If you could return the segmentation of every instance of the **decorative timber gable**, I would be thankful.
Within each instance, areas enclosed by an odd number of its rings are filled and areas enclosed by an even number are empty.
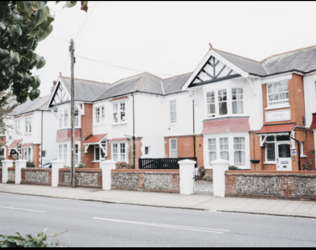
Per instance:
[[[225,80],[233,78],[240,77],[247,78],[249,75],[249,73],[244,71],[215,51],[215,50],[211,49],[204,57],[190,77],[186,82],[182,88],[182,92],[188,88]]]
[[[49,103],[49,107],[52,107],[61,104],[66,103],[71,101],[70,95],[65,87],[61,82],[62,81],[58,81],[57,87],[55,89],[51,99]]]
[[[191,84],[189,86],[193,85],[196,86],[200,85],[214,82],[224,80],[241,76],[241,75],[237,73],[233,70],[227,66],[225,65],[213,56],[211,56],[209,60],[206,62],[204,66],[195,77]]]

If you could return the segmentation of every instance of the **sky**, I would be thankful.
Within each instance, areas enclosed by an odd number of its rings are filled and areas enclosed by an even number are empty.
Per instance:
[[[49,95],[53,82],[57,80],[60,73],[64,76],[70,77],[70,55],[69,51],[70,39],[74,40],[76,62],[74,66],[74,77],[101,82],[112,83],[120,79],[145,72],[149,72],[162,78],[166,78],[186,73],[193,72],[210,48],[209,43],[215,48],[255,60],[260,61],[272,55],[310,46],[316,44],[316,1],[277,2],[273,1],[263,2],[238,2],[188,1],[136,2],[88,1],[88,13],[80,10],[80,1],[73,8],[64,8],[65,2],[59,2],[58,4],[54,1],[47,4],[55,17],[52,33],[43,41],[39,43],[35,53],[45,57],[46,65],[41,69],[32,71],[41,78],[41,96]]]

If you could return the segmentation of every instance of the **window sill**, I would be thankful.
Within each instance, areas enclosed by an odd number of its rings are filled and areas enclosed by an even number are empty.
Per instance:
[[[113,126],[118,125],[124,125],[129,123],[125,122],[121,122],[119,123],[112,123],[112,125],[115,125]]]
[[[263,164],[274,164],[275,166],[276,162],[263,162]]]
[[[93,126],[100,126],[105,125],[105,122],[101,123],[94,123]]]
[[[233,117],[246,116],[246,114],[244,113],[242,114],[230,114],[220,115],[210,116],[206,116],[206,119],[214,119],[218,118]]]
[[[307,155],[300,155],[301,158],[307,158]]]
[[[271,105],[265,108],[265,110],[271,110],[285,108],[290,108],[290,105],[289,104],[285,104],[283,105]]]

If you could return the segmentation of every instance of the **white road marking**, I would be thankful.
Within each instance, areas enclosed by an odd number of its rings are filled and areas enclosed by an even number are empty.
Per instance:
[[[105,218],[93,217],[93,219],[109,221],[124,223],[136,224],[140,225],[151,226],[169,228],[178,229],[194,231],[203,232],[214,233],[221,234],[225,232],[230,232],[230,230],[221,229],[203,228],[198,227],[182,226],[177,225],[161,224],[151,223],[132,221],[121,220],[111,219]]]
[[[26,211],[33,212],[45,213],[47,211],[33,210],[28,209],[18,208],[10,207],[0,206],[0,208],[2,208],[16,210]]]

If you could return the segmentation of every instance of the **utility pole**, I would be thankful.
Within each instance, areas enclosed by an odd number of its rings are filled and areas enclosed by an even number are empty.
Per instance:
[[[74,65],[75,61],[74,54],[74,43],[73,39],[71,39],[69,48],[71,59],[71,184],[72,188],[75,188],[75,135],[74,116]]]

